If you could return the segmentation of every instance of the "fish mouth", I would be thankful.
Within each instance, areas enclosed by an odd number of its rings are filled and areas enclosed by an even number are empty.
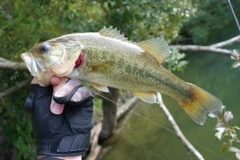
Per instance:
[[[48,86],[50,83],[50,79],[53,75],[54,74],[49,71],[51,70],[47,70],[44,66],[41,60],[42,59],[34,58],[31,53],[26,52],[26,53],[21,54],[21,57],[25,63],[32,76],[34,76],[37,80],[39,84],[39,85],[44,86]]]

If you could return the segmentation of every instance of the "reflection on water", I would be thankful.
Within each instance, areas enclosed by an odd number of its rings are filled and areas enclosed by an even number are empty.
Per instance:
[[[166,127],[172,130],[170,126],[158,105],[150,105],[143,102],[140,102],[134,111],[151,120],[149,121],[130,112],[131,116],[123,127],[119,135],[118,141],[112,145],[111,149],[101,160],[160,160],[190,159],[187,151],[178,138],[177,140],[177,136],[163,127]],[[189,63],[185,71],[177,74],[180,78],[195,84],[208,91],[217,97],[222,100],[223,104],[226,105],[227,109],[233,112],[234,117],[233,124],[240,126],[240,119],[239,115],[240,107],[240,100],[239,96],[240,90],[240,85],[239,81],[240,73],[238,69],[231,69],[232,61],[231,59],[225,56],[213,54],[208,54],[194,53],[188,57]],[[203,127],[193,122],[175,101],[169,97],[163,95],[163,100],[185,135],[196,148],[203,156],[206,160],[236,159],[234,153],[228,153],[220,155],[219,150],[221,143],[218,139],[214,137],[215,132],[213,128],[216,124],[216,120],[209,118]],[[154,123],[153,122],[159,123],[158,125]]]

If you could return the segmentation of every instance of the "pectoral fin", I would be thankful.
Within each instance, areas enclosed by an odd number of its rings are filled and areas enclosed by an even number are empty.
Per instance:
[[[167,42],[160,38],[152,38],[154,39],[145,40],[147,41],[138,42],[137,44],[145,50],[147,54],[148,54],[155,58],[156,60],[159,64],[166,59],[169,55],[169,48]]]
[[[157,103],[157,97],[155,93],[153,92],[132,92],[133,94],[142,100],[148,103],[149,103],[153,104],[151,103]]]
[[[94,83],[90,83],[93,87],[100,91],[105,92],[107,92],[108,94],[109,90],[107,86],[105,86],[98,84]]]

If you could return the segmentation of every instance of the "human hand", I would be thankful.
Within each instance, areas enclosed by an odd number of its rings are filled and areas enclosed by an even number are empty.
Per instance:
[[[60,78],[55,76],[53,76],[50,80],[50,82],[53,86],[53,99],[51,102],[50,109],[52,113],[57,114],[61,114],[64,108],[64,104],[69,103],[71,103],[71,105],[78,105],[82,102],[89,99],[93,99],[93,96],[91,92],[86,88],[82,86],[79,80],[75,79]]]
[[[61,80],[56,83],[54,81],[50,83],[54,86],[42,87],[37,84],[34,84],[34,79],[31,85],[31,90],[25,104],[25,109],[32,114],[33,125],[33,129],[35,137],[37,141],[37,154],[40,155],[58,156],[80,155],[84,153],[88,147],[90,139],[91,131],[93,124],[92,120],[93,108],[92,96],[90,91],[83,87],[77,85],[79,88],[72,91],[72,88],[75,88],[78,83],[74,80],[69,80],[66,84],[67,78],[65,81]],[[49,109],[50,104],[54,106],[56,100],[61,103],[62,103],[57,110],[57,115],[55,114],[56,112],[53,107]],[[52,99],[52,95],[54,92],[54,103]]]

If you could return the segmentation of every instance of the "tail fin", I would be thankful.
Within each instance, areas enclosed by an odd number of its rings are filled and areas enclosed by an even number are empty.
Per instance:
[[[223,105],[221,101],[209,93],[198,87],[192,84],[188,83],[191,87],[191,96],[183,100],[178,102],[189,116],[197,123],[203,125],[205,122],[207,118],[207,113],[216,111],[220,109],[222,105]]]

